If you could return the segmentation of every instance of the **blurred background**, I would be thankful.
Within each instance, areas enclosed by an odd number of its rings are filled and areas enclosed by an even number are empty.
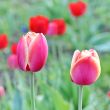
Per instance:
[[[83,102],[83,110],[110,110],[110,0],[83,0],[87,5],[86,11],[84,15],[76,18],[70,13],[69,6],[68,8],[69,3],[77,1],[78,0],[18,0],[0,0],[0,38],[4,33],[8,40],[8,46],[4,49],[0,49],[0,86],[4,86],[5,95],[0,97],[0,110],[31,110],[30,83],[30,73],[25,73],[14,67],[10,66],[12,61],[8,61],[9,56],[12,54],[12,45],[18,42],[19,38],[24,34],[28,32],[30,29],[29,21],[32,16],[42,15],[47,17],[50,22],[54,19],[64,19],[66,27],[62,35],[45,35],[47,39],[49,47],[49,54],[47,63],[45,67],[40,72],[36,73],[35,82],[35,92],[36,106],[36,110],[77,110],[77,101],[78,103],[77,94],[77,86],[71,82],[70,77],[70,66],[72,57],[74,50],[79,49],[79,50],[86,49],[95,48],[98,52],[100,57],[102,70],[100,78],[98,79],[96,83],[90,86],[86,86],[84,89]],[[0,40],[0,45],[2,44]]]

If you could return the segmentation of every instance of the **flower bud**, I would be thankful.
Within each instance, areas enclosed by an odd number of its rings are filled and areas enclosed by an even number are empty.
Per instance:
[[[11,52],[12,54],[16,54],[17,48],[17,43],[13,43],[11,47]]]
[[[93,83],[99,78],[101,70],[99,57],[96,51],[92,49],[91,48],[88,52],[88,50],[84,50],[81,52],[78,50],[75,51],[72,59],[71,67],[70,72],[71,80],[75,83],[79,85],[89,85]]]
[[[47,35],[52,36],[58,35],[57,34],[57,30],[58,32],[57,28],[57,24],[53,22],[50,22],[49,25]]]
[[[3,97],[5,94],[5,90],[3,86],[0,86],[0,97]]]
[[[30,30],[33,32],[46,34],[48,30],[48,25],[49,21],[47,17],[39,15],[40,16],[35,16],[31,17],[29,22]]]
[[[64,20],[65,19],[53,19],[52,22],[56,24],[57,28],[57,35],[63,35],[66,31],[66,24]]]
[[[84,15],[87,9],[87,4],[84,2],[80,0],[79,1],[70,3],[69,5],[69,9],[72,15],[76,17],[80,17],[80,16]]]
[[[6,34],[1,34],[0,37],[0,49],[5,49],[8,45],[8,39]]]
[[[48,53],[48,47],[46,39],[44,35],[40,33],[37,33],[37,34],[33,32],[29,32],[24,36],[22,37],[18,43],[17,50],[18,63],[21,70],[22,69],[24,71],[36,72],[42,69],[42,68],[45,64],[47,59]]]
[[[9,56],[7,60],[8,67],[11,69],[15,69],[19,68],[18,64],[17,55],[15,54],[13,54]]]

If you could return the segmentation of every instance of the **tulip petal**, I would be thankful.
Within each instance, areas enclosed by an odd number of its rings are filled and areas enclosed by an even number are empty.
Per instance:
[[[73,55],[73,58],[72,58],[71,69],[74,66],[75,62],[76,62],[80,54],[80,51],[79,50],[76,50]],[[70,71],[71,71],[71,70]],[[71,73],[71,72],[70,72]]]
[[[5,90],[3,86],[0,86],[0,98],[3,97],[5,94]],[[1,100],[2,99],[0,99],[0,100]]]
[[[43,67],[46,62],[48,54],[48,48],[46,39],[44,35],[42,34],[36,34],[36,36],[32,41],[30,44],[29,49],[29,60],[28,58],[29,62],[28,63],[31,71],[33,72],[38,71]]]
[[[26,70],[27,60],[26,61],[27,57],[27,53],[26,55],[27,51],[26,50],[27,48],[26,43],[27,45],[25,38],[26,37],[22,37],[19,42],[17,48],[17,52],[18,62],[20,69],[25,70]]]
[[[72,67],[71,74],[72,81],[76,83],[76,84],[83,85],[87,85],[91,84],[97,80],[99,76],[100,72],[99,70],[99,66],[97,64],[96,60],[93,59],[93,57],[85,57],[87,58],[82,58],[84,59],[80,60]]]

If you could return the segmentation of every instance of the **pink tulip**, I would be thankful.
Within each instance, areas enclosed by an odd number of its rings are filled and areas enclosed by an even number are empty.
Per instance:
[[[58,32],[57,27],[56,23],[52,22],[50,22],[49,25],[47,35],[52,36],[58,35],[57,34],[57,30]]]
[[[107,97],[110,98],[110,91],[107,92]]]
[[[24,71],[36,72],[42,69],[42,68],[45,64],[47,59],[48,53],[48,47],[47,42],[45,36],[41,33],[37,33],[37,34],[33,32],[29,32],[24,36],[22,37],[18,43],[17,50],[18,63],[21,70],[22,69]]]
[[[10,69],[17,69],[19,67],[18,64],[17,55],[15,54],[13,54],[9,56],[7,60],[7,63]]]
[[[5,90],[3,86],[0,86],[0,97],[3,97],[5,94]]]
[[[99,78],[101,70],[100,66],[100,62],[99,57],[96,51],[92,49],[91,48],[88,52],[88,50],[84,50],[81,52],[78,50],[75,51],[73,56],[71,65],[70,74],[71,78],[73,82],[79,85],[89,85],[93,83]]]

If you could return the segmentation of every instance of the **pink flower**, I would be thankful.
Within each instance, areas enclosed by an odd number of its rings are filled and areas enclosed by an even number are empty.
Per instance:
[[[50,22],[49,25],[47,35],[52,36],[58,35],[57,34],[57,24],[53,22]]]
[[[78,50],[75,51],[72,59],[71,67],[70,72],[71,80],[75,83],[79,85],[89,85],[93,83],[99,78],[101,70],[99,57],[96,51],[92,49],[91,48],[88,52],[88,50],[84,50],[81,52]]]
[[[15,69],[19,68],[18,64],[17,55],[15,54],[13,54],[9,56],[7,60],[7,63],[10,69]]]
[[[110,98],[110,91],[108,91],[107,94],[108,98]]]
[[[24,36],[22,37],[18,43],[17,50],[18,63],[21,70],[22,69],[24,71],[36,72],[42,69],[42,68],[45,64],[48,56],[48,47],[47,42],[45,36],[41,33],[37,33],[37,34],[33,32],[29,32]]]
[[[5,94],[5,90],[3,86],[0,86],[0,97],[3,97]]]
[[[60,18],[61,19],[54,19],[51,21],[57,25],[57,35],[61,35],[65,34],[66,30],[66,21],[65,23],[64,19]]]

